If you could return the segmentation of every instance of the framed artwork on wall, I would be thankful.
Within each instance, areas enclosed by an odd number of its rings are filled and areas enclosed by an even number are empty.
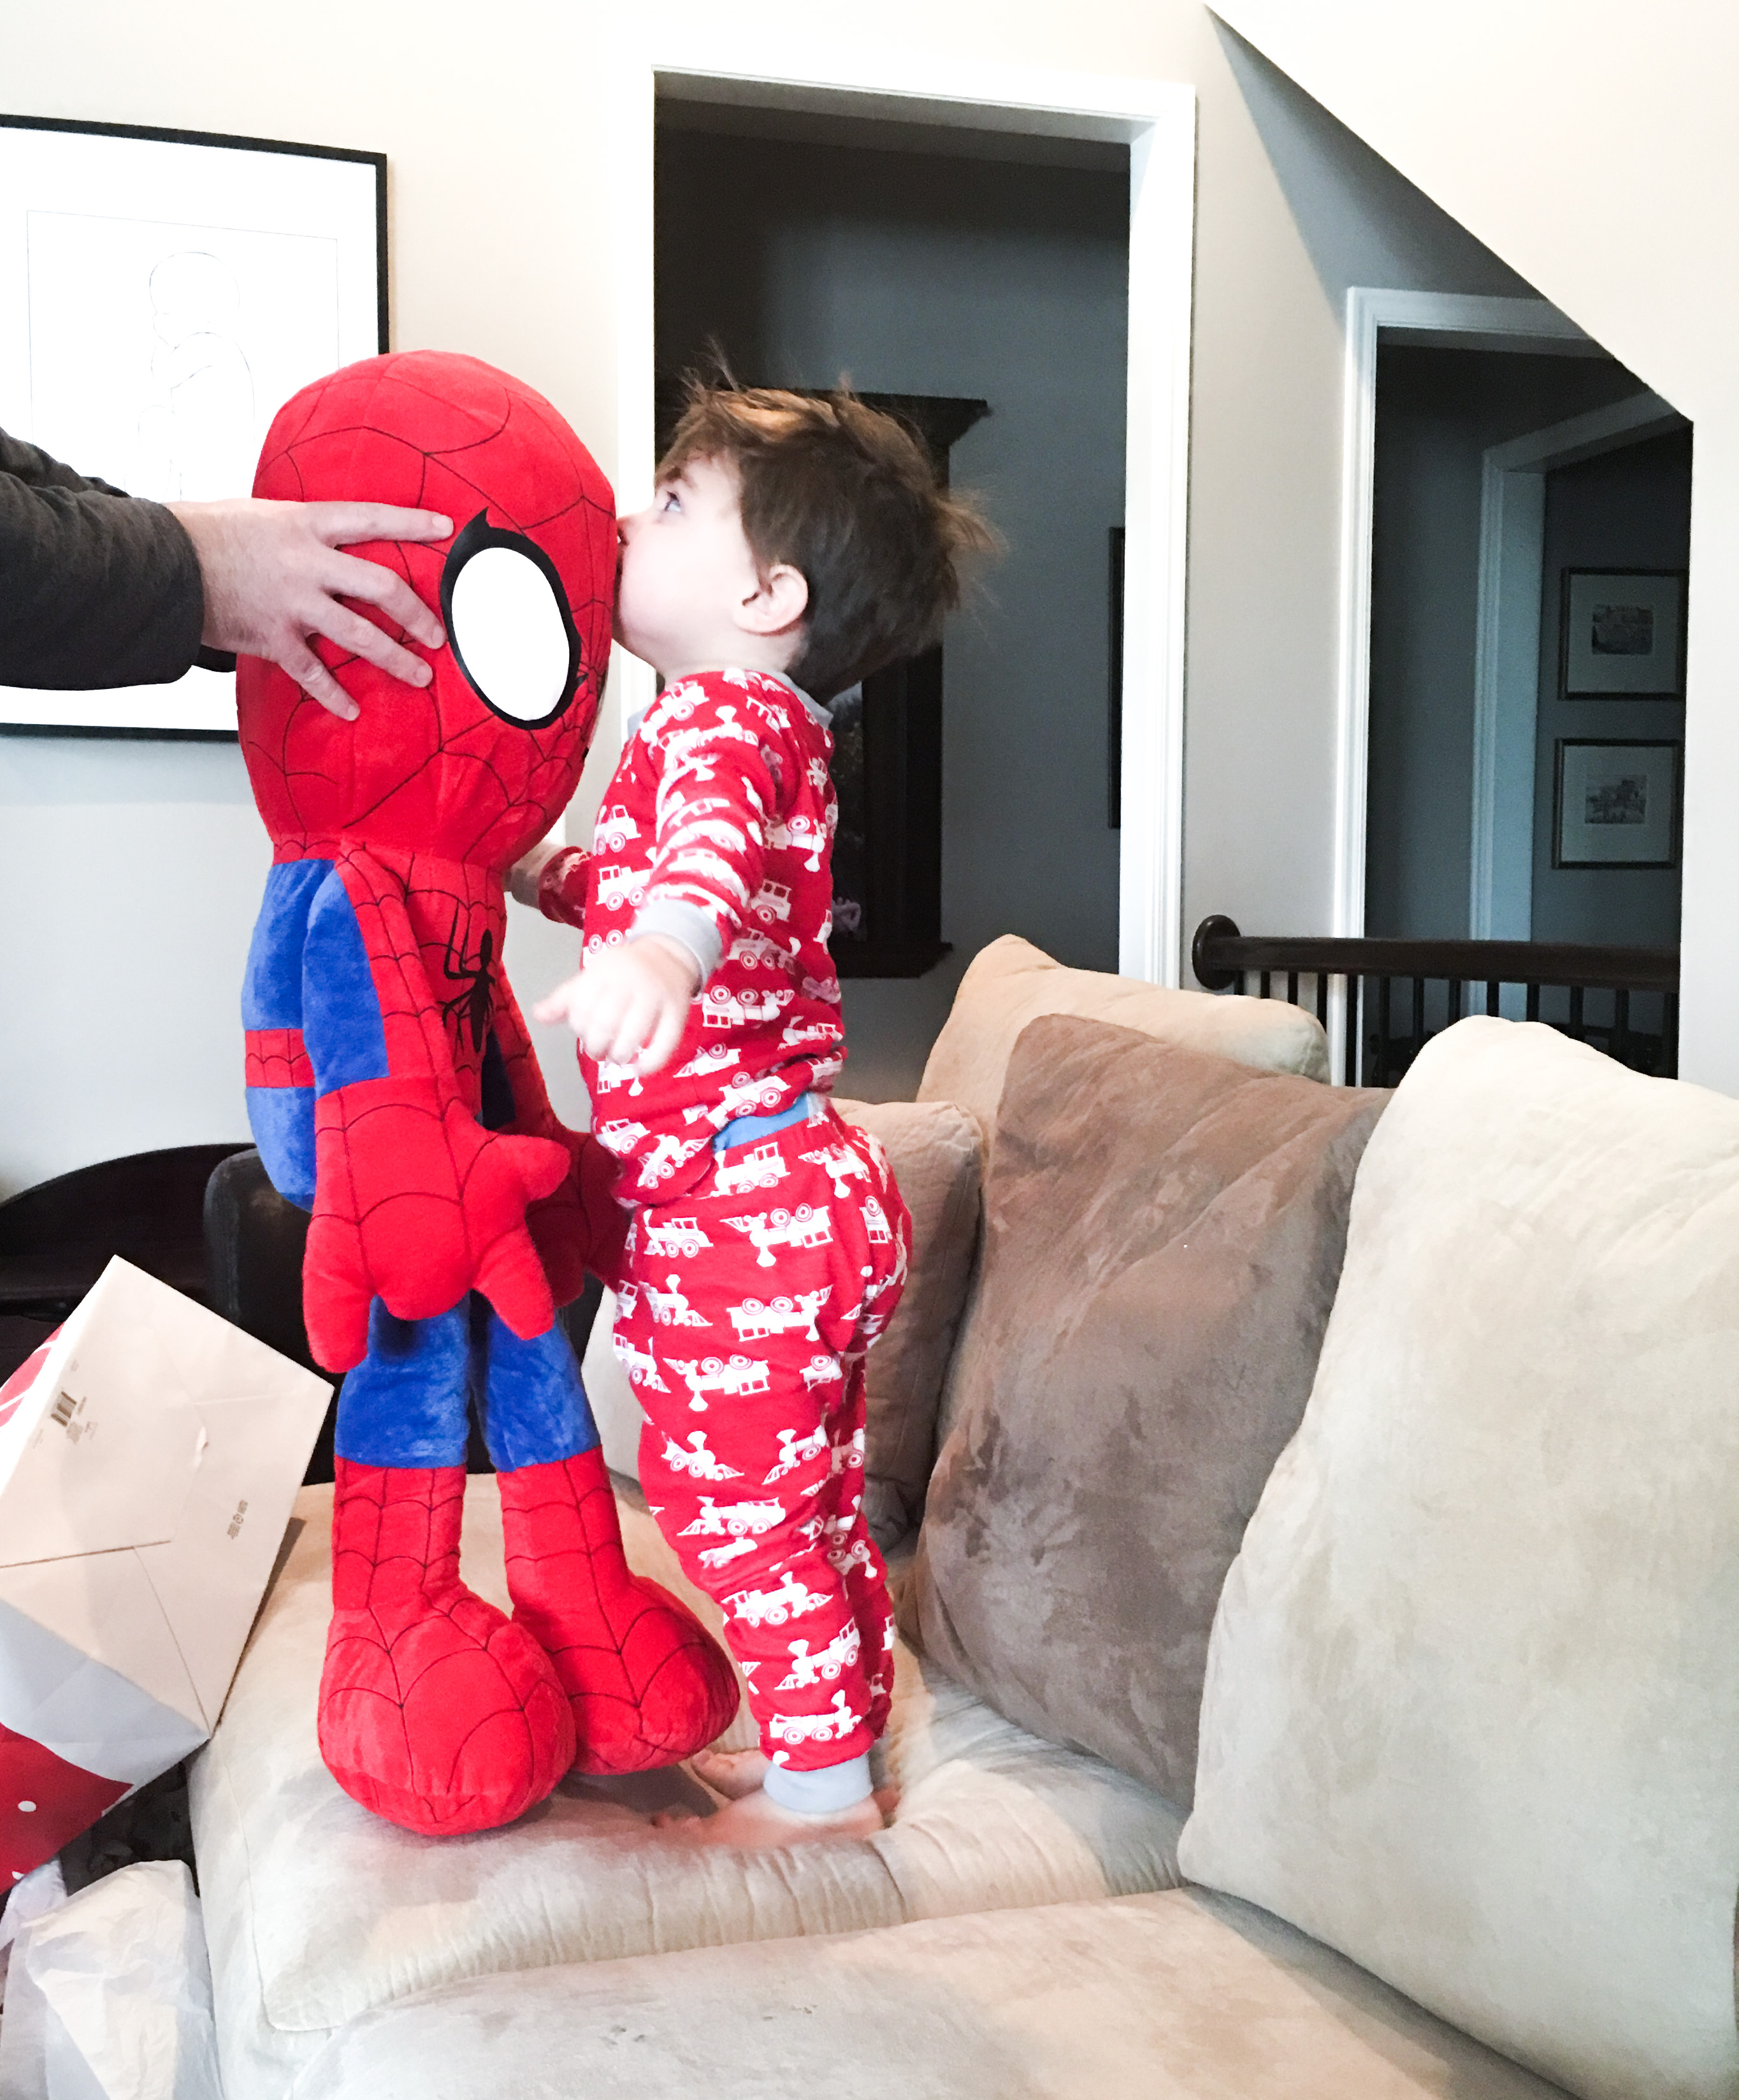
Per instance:
[[[246,494],[265,430],[284,399],[323,373],[387,349],[385,161],[383,154],[227,136],[0,116],[0,425],[82,473],[158,501]],[[0,689],[0,725],[125,735],[235,733],[233,677],[197,668],[174,684],[87,694]]]
[[[1684,691],[1684,616],[1688,577],[1685,571],[1603,570],[1568,569],[1562,577],[1561,697],[1568,699],[1597,698],[1682,698]]]
[[[1556,747],[1554,819],[1552,866],[1556,868],[1670,869],[1677,867],[1680,849],[1680,743],[1618,739],[1558,739]]]

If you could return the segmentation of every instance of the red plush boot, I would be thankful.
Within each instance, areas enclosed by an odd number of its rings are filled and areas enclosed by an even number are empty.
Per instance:
[[[614,1498],[601,1449],[576,1457],[500,1472],[508,1580],[516,1619],[548,1652],[570,1698],[577,1735],[576,1769],[589,1774],[620,1774],[678,1762],[717,1739],[737,1709],[737,1684],[732,1666],[689,1610],[657,1585],[628,1572]]]
[[[460,1582],[457,1568],[465,1475],[459,1466],[429,1469],[375,1467],[337,1458],[333,1538],[333,1611],[319,1698],[319,1744],[326,1765],[346,1793],[364,1807],[403,1827],[430,1836],[477,1832],[508,1822],[547,1797],[574,1761],[574,1723],[562,1683],[534,1638]]]

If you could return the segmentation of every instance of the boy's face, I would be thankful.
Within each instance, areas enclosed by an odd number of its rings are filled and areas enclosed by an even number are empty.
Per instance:
[[[742,641],[741,613],[761,592],[762,580],[743,530],[737,479],[728,467],[714,460],[696,459],[660,483],[650,508],[620,521],[621,554],[614,633],[623,646],[667,677],[730,664]]]

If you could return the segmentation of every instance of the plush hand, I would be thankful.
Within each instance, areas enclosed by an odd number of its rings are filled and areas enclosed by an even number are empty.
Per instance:
[[[632,1066],[642,1075],[655,1072],[668,1062],[683,1035],[690,1006],[700,986],[701,970],[693,955],[682,944],[661,934],[648,934],[599,954],[534,1008],[534,1017],[544,1023],[565,1022],[572,1028],[586,1057]]]
[[[628,1215],[610,1193],[620,1165],[605,1148],[588,1135],[567,1131],[553,1120],[550,1135],[565,1141],[570,1154],[570,1171],[552,1195],[530,1206],[526,1220],[544,1267],[557,1305],[570,1304],[582,1294],[588,1269],[612,1289],[617,1286]]]
[[[555,1305],[526,1218],[528,1205],[553,1194],[570,1171],[569,1149],[549,1140],[484,1131],[458,1101],[442,1101],[431,1080],[388,1079],[354,1082],[322,1097],[316,1111],[316,1196],[305,1264],[305,1304],[310,1347],[319,1363],[334,1371],[349,1370],[367,1353],[370,1303],[376,1295],[399,1318],[425,1318],[450,1308],[473,1288],[482,1292],[511,1330],[526,1339],[548,1330]]]

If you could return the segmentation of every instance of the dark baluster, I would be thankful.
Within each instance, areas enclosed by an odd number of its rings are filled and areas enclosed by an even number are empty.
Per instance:
[[[1486,986],[1486,1010],[1487,1016],[1495,1017],[1499,1014],[1501,984],[1497,981],[1487,980]]]
[[[1289,970],[1287,974],[1287,1002],[1295,1005],[1298,1004],[1299,973],[1296,970]]]
[[[1464,994],[1464,986],[1460,979],[1450,980],[1448,989],[1449,1008],[1448,1016],[1449,1024],[1453,1026],[1462,1017]]]
[[[1540,996],[1540,986],[1537,983],[1530,983],[1526,987],[1526,998],[1525,1017],[1529,1021],[1537,1021],[1539,1017]]]
[[[1578,985],[1570,988],[1570,1032],[1574,1039],[1585,1042],[1587,1039],[1584,1021],[1584,988]]]
[[[1328,973],[1319,970],[1315,974],[1315,1013],[1319,1023],[1327,1028],[1327,1016]]]
[[[1390,1029],[1392,981],[1386,975],[1378,979],[1377,1066],[1376,1084],[1389,1085],[1389,1048]]]
[[[1409,1065],[1423,1048],[1424,1039],[1425,979],[1415,977],[1413,981],[1411,1025],[1412,1046],[1407,1061]]]
[[[1673,1077],[1677,1075],[1679,1052],[1679,995],[1675,992],[1663,996],[1662,1042],[1661,1076]]]
[[[1615,993],[1615,1029],[1613,1055],[1622,1064],[1629,1065],[1631,1055],[1630,1017],[1630,995],[1628,990],[1621,989]]]
[[[1345,1041],[1345,1083],[1351,1087],[1359,1083],[1358,1047],[1360,1039],[1362,980],[1354,974],[1346,978],[1346,1023]]]
[[[1260,973],[1260,996],[1265,999],[1270,997],[1270,989],[1271,973],[1265,968]]]

